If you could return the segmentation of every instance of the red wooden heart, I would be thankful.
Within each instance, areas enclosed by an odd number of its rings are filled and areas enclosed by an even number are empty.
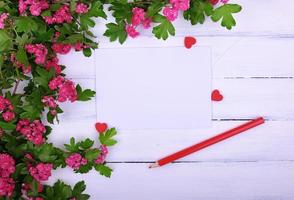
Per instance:
[[[188,37],[185,37],[184,41],[185,47],[189,49],[195,44],[197,43],[195,42],[197,42],[195,38],[190,36],[186,36]]]
[[[99,123],[99,122],[95,124],[95,127],[98,132],[101,133],[105,132],[107,130],[108,126],[106,123]]]
[[[220,92],[220,91],[216,89],[215,91],[214,89],[211,95],[211,100],[216,101],[222,101],[223,100],[223,96]]]

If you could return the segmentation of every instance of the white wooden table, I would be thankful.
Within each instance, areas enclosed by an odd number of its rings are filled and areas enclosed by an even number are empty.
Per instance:
[[[80,180],[85,180],[87,184],[87,192],[91,195],[91,199],[110,200],[203,200],[236,200],[287,200],[294,199],[294,56],[294,2],[287,0],[235,0],[244,7],[242,13],[237,15],[237,26],[232,31],[228,31],[216,24],[210,22],[202,26],[191,27],[188,23],[181,20],[176,22],[177,36],[194,35],[198,38],[198,44],[211,45],[213,52],[213,87],[221,90],[225,98],[222,102],[213,103],[213,128],[208,130],[190,131],[155,131],[119,132],[118,138],[118,145],[111,149],[108,159],[110,165],[114,170],[112,178],[108,179],[100,176],[94,171],[84,175],[74,174],[71,169],[58,170],[50,180],[62,179],[69,183],[74,183]],[[61,117],[61,123],[54,127],[50,140],[60,146],[68,141],[72,135],[80,139],[88,137],[96,138],[96,132],[93,127],[96,118],[95,99],[89,102],[62,105],[65,112]],[[149,170],[147,166],[156,159],[187,146],[221,132],[256,116],[264,116],[267,120],[265,124],[252,130],[185,158],[176,163],[157,169]],[[95,89],[95,75],[94,58],[84,58],[81,54],[72,52],[69,56],[61,58],[62,62],[68,66],[67,71],[68,76],[84,87]],[[182,41],[177,38],[172,38],[166,42],[161,42],[150,38],[150,32],[143,32],[144,37],[136,39],[129,39],[124,46],[114,43],[110,44],[105,38],[101,39],[100,46],[105,48],[135,46],[139,43],[166,45],[170,43],[182,45]],[[100,36],[103,31],[101,22],[94,31]]]

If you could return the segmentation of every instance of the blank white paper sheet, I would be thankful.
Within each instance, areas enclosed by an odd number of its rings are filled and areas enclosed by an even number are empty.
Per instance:
[[[188,49],[181,47],[116,48],[108,49],[98,49],[95,53],[96,77],[97,107],[97,120],[101,122],[105,122],[122,130],[167,129],[187,129],[208,128],[211,124],[211,48],[198,46]]]

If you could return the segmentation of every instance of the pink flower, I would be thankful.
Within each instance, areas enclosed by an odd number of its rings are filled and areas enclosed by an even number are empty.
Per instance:
[[[4,153],[0,154],[0,177],[6,178],[10,176],[13,172],[14,174],[15,168],[15,162],[13,158],[8,154]]]
[[[138,36],[139,35],[139,31],[138,33],[133,25],[126,25],[126,31],[130,37],[134,38]]]
[[[58,94],[58,98],[56,99],[60,102],[64,102],[67,100],[71,101],[72,102],[76,100],[78,98],[76,89],[74,84],[72,81],[64,79],[64,77],[60,76],[58,76],[50,81],[49,83],[49,87],[52,91],[53,90],[59,89]]]
[[[144,9],[136,7],[132,9],[132,25],[137,26],[145,19],[145,13]]]
[[[68,5],[64,5],[58,9],[53,15],[54,16],[45,16],[44,19],[47,24],[51,24],[58,23],[56,24],[67,23],[71,23],[72,19],[72,18],[69,7]]]
[[[32,15],[37,16],[39,16],[41,14],[42,10],[45,10],[49,8],[49,4],[48,4],[47,0],[19,0],[19,10],[20,14],[23,14],[26,10],[29,5],[30,7],[30,9],[29,9]]]
[[[75,51],[79,51],[83,50],[85,46],[81,43],[79,42],[77,42],[74,46]]]
[[[15,118],[15,114],[14,113],[10,111],[5,111],[7,112],[2,113],[2,116],[4,120],[8,122],[13,120]]]
[[[150,19],[152,18],[145,18],[142,23],[144,28],[146,29],[150,28],[152,20]]]
[[[79,14],[83,14],[88,12],[88,6],[87,5],[82,3],[78,3],[76,6],[76,8],[75,12]]]
[[[35,55],[35,60],[36,64],[44,64],[46,59],[46,56],[48,52],[47,48],[42,44],[27,44],[25,47],[25,48],[27,51],[27,52]]]
[[[7,13],[2,13],[0,16],[0,29],[4,29],[5,24],[5,20],[7,19],[9,14]]]
[[[70,44],[56,43],[54,44],[53,44],[52,48],[55,53],[65,54],[69,53],[70,49],[71,51],[71,46]]]
[[[55,90],[56,89],[62,85],[64,81],[64,77],[60,76],[56,76],[58,77],[52,79],[49,83],[49,87],[51,90]]]
[[[69,80],[65,80],[65,81],[59,88],[59,92],[58,101],[61,102],[65,102],[67,100],[71,101],[72,102],[73,102],[77,100],[77,92],[75,86],[73,82]]]
[[[49,7],[49,5],[46,0],[34,0],[30,2],[30,10],[31,14],[35,16],[39,16],[42,10],[48,9]],[[31,0],[27,0],[28,3]]]
[[[65,161],[68,166],[74,169],[79,169],[81,165],[83,165],[87,164],[87,160],[80,155],[79,153],[76,153],[72,154],[68,157],[67,157]]]
[[[170,0],[171,5],[172,3],[173,8],[177,10],[186,11],[188,8],[189,10],[190,4],[190,0]]]
[[[102,164],[105,160],[106,157],[108,153],[108,150],[106,146],[105,145],[101,145],[100,148],[100,154],[96,160],[95,161],[96,164]]]
[[[178,10],[174,8],[166,7],[163,9],[163,15],[170,21],[174,21],[178,16]]]
[[[39,145],[45,142],[44,141],[43,135],[46,131],[46,129],[44,125],[39,121],[41,120],[34,120],[31,124],[30,121],[27,119],[22,119],[17,123],[16,130],[17,131],[19,132],[24,136],[30,141],[36,145]]]
[[[60,74],[62,70],[60,65],[58,65],[59,60],[57,59],[59,58],[55,57],[50,60],[47,60],[46,65],[45,63],[45,68],[47,71],[51,71],[50,70],[52,67],[55,71],[55,74],[59,75]]]
[[[48,179],[51,175],[51,171],[53,167],[53,165],[51,164],[40,163],[38,164],[34,167],[29,167],[29,172],[30,174],[35,180],[40,181],[47,181]]]
[[[25,1],[23,0],[19,0],[19,4],[18,7],[20,14],[23,14],[27,8],[27,5]]]
[[[54,98],[51,96],[44,96],[42,99],[42,103],[46,106],[52,108],[56,108],[57,106],[57,105]]]
[[[15,183],[13,179],[12,178],[4,177],[0,177],[0,197],[6,197],[4,196],[10,197],[13,193],[15,185]]]
[[[0,96],[0,111],[3,111],[11,105],[10,101],[2,96]]]

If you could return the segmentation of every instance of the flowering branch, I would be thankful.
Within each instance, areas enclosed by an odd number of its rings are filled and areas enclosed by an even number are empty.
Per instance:
[[[68,79],[63,72],[66,67],[59,63],[58,54],[68,54],[71,50],[82,51],[85,56],[91,56],[93,50],[99,47],[94,40],[95,36],[90,29],[95,26],[94,17],[107,18],[104,10],[104,4],[110,4],[109,9],[116,21],[106,24],[107,29],[104,35],[112,41],[118,40],[121,44],[129,37],[134,38],[140,35],[138,31],[139,25],[146,29],[153,27],[152,33],[158,38],[166,40],[170,35],[175,35],[175,29],[172,23],[181,13],[192,25],[204,23],[207,16],[216,22],[221,21],[221,25],[230,29],[236,24],[232,14],[239,12],[242,8],[236,4],[228,4],[227,0],[136,0],[132,2],[111,0],[60,0],[56,1],[42,0],[0,0],[0,158],[0,199],[20,199],[31,200],[54,199],[57,195],[59,199],[80,200],[89,199],[89,195],[83,193],[85,186],[83,180],[72,187],[58,180],[53,186],[43,184],[49,178],[53,169],[71,167],[75,173],[86,173],[92,169],[109,178],[112,171],[106,164],[105,158],[108,153],[108,147],[117,144],[113,138],[116,134],[116,130],[103,123],[96,126],[99,136],[100,147],[95,147],[92,139],[86,139],[80,142],[71,137],[69,144],[65,144],[64,149],[58,148],[46,140],[51,132],[50,124],[58,122],[58,116],[63,112],[59,105],[64,102],[89,101],[96,93],[89,89],[83,90],[79,85]],[[24,90],[17,91],[20,84]]]

